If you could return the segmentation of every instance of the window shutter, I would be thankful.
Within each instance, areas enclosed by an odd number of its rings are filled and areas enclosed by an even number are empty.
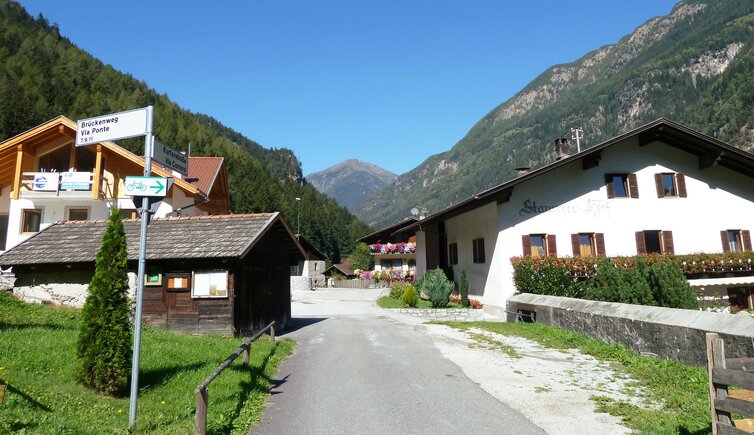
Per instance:
[[[656,189],[658,198],[662,198],[665,196],[664,191],[662,180],[662,174],[658,172],[655,176]]]
[[[531,255],[531,239],[530,235],[524,235],[522,236],[523,256],[526,257],[530,257]]]
[[[630,195],[628,195],[632,198],[639,198],[639,192],[638,187],[637,178],[636,174],[633,173],[628,176],[628,179],[629,189]]]
[[[572,234],[571,237],[572,247],[573,257],[579,257],[580,255],[580,247],[579,234]]]
[[[663,244],[663,254],[674,254],[674,246],[673,242],[672,231],[663,231],[661,232]]]
[[[681,173],[677,173],[675,177],[676,178],[677,190],[678,196],[683,198],[687,197],[687,193],[685,179],[685,175]]]
[[[614,198],[615,196],[615,192],[612,175],[608,174],[605,175],[607,193],[607,197],[610,198]]]
[[[730,252],[730,246],[728,238],[728,234],[727,230],[722,230],[720,233],[722,245],[723,252],[726,253]]]
[[[602,233],[595,233],[595,242],[597,254],[599,256],[604,256],[606,255],[605,251],[605,247],[604,234]]]
[[[643,231],[638,231],[635,233],[637,252],[637,254],[641,255],[645,255],[647,253],[646,250],[646,245],[644,233]]]
[[[747,251],[752,251],[752,246],[750,232],[749,230],[742,230],[741,233],[743,242],[744,250]]]
[[[550,256],[557,256],[556,236],[554,235],[547,235],[547,255]]]

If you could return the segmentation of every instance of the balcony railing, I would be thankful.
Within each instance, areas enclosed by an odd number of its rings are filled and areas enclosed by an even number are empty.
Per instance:
[[[66,172],[26,172],[22,173],[20,195],[25,196],[46,197],[53,196],[75,196],[83,194],[87,194],[92,191],[92,186],[94,181],[92,172],[77,172],[70,171]]]

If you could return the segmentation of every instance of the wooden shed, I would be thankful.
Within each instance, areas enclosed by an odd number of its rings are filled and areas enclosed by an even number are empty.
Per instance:
[[[290,267],[305,257],[304,251],[279,213],[256,214],[201,216],[155,219],[149,224],[147,250],[147,272],[143,302],[143,319],[146,323],[188,333],[246,334],[274,320],[283,328],[290,318]],[[100,245],[107,221],[69,221],[56,223],[0,256],[0,267],[13,266],[17,279],[14,288],[42,287],[54,293],[77,283],[87,285],[94,272],[94,259]],[[126,219],[125,224],[130,269],[135,273],[137,269],[140,221]]]

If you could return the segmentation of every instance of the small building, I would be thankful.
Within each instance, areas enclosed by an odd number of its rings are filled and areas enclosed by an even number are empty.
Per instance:
[[[342,263],[333,264],[333,265],[325,270],[325,275],[332,278],[341,279],[356,279],[356,274],[348,266]]]
[[[278,328],[284,328],[291,316],[290,269],[304,257],[304,250],[279,213],[158,218],[149,223],[147,250],[147,273],[143,298],[143,319],[145,323],[187,333],[245,334],[275,320]],[[16,278],[13,291],[18,297],[82,307],[86,297],[88,285],[94,273],[94,262],[106,225],[106,220],[93,221],[65,221],[55,223],[1,255],[0,260],[3,270],[12,265]],[[132,293],[136,287],[136,273],[139,253],[140,221],[129,219],[124,221],[126,235]]]
[[[416,231],[411,225],[419,221],[413,217],[396,224],[382,229],[358,239],[358,241],[368,244],[371,252],[375,258],[375,271],[393,271],[413,275],[416,271]]]
[[[542,167],[490,188],[410,225],[404,225],[392,233],[416,232],[418,275],[433,267],[450,268],[457,278],[463,270],[467,273],[471,294],[482,298],[487,311],[504,316],[506,300],[516,292],[511,257],[568,256],[633,256],[639,254],[677,254],[744,252],[752,250],[750,231],[754,229],[754,155],[665,119],[658,120]],[[741,307],[753,303],[754,272],[722,271],[690,277],[703,280],[696,287],[718,287]]]

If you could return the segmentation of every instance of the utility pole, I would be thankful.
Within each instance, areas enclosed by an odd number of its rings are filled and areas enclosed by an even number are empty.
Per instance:
[[[297,231],[296,236],[297,240],[300,239],[300,211],[301,199],[300,197],[296,197],[295,199],[297,203]]]
[[[571,128],[572,135],[572,139],[576,140],[577,148],[577,152],[580,152],[580,139],[582,138],[583,130],[580,128]]]

